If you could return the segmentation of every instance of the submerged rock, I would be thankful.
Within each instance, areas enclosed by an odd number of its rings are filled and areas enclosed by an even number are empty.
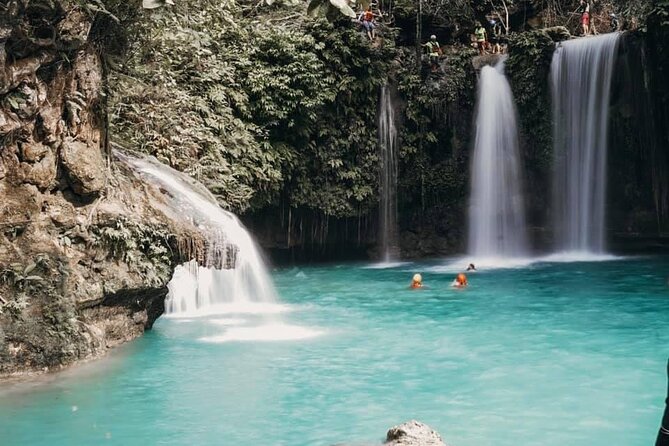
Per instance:
[[[388,446],[446,446],[438,433],[425,424],[415,420],[411,420],[391,428],[388,432],[385,445]]]

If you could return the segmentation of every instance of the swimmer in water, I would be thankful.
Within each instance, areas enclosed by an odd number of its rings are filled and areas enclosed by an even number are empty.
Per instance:
[[[468,266],[466,271],[477,271],[475,265],[472,263],[471,262]]]
[[[467,286],[468,284],[467,278],[465,274],[461,273],[456,276],[456,277],[451,286],[454,287],[459,288],[463,288]]]
[[[422,276],[418,273],[413,276],[411,285],[410,286],[411,289],[418,289],[423,287],[422,280]]]

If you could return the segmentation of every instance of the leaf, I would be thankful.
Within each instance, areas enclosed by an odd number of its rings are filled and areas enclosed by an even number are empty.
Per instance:
[[[24,276],[26,276],[36,268],[36,263],[30,263],[25,269],[23,273]]]
[[[356,15],[352,8],[349,5],[347,0],[329,0],[331,5],[332,5],[336,8],[344,15],[352,18],[356,18]]]
[[[29,276],[24,279],[26,281],[41,281],[45,280],[43,278],[39,276],[33,275],[34,276]]]

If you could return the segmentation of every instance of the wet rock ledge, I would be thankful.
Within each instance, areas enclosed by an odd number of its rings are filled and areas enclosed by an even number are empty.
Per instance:
[[[73,0],[32,1],[8,1],[0,14],[0,376],[56,369],[72,362],[104,353],[108,348],[140,335],[162,313],[167,284],[177,263],[203,255],[204,240],[196,229],[172,213],[159,189],[138,182],[131,173],[113,163],[109,154],[104,111],[104,74],[97,39],[109,20],[103,12],[85,9],[90,4]]]

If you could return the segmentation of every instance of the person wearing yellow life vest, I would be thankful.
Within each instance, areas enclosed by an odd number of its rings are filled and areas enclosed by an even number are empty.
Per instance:
[[[430,62],[432,71],[436,71],[439,67],[439,58],[441,54],[442,56],[442,51],[438,42],[435,35],[431,35],[429,41],[423,45],[427,50]]]
[[[366,10],[361,13],[358,19],[362,24],[366,32],[369,39],[373,41],[375,37],[375,30],[376,26],[374,22],[374,15],[372,11],[372,7],[370,5]]]
[[[476,27],[474,32],[478,49],[479,49],[479,54],[482,55],[485,53],[485,49],[487,40],[487,33],[485,29],[478,20],[476,23]]]

